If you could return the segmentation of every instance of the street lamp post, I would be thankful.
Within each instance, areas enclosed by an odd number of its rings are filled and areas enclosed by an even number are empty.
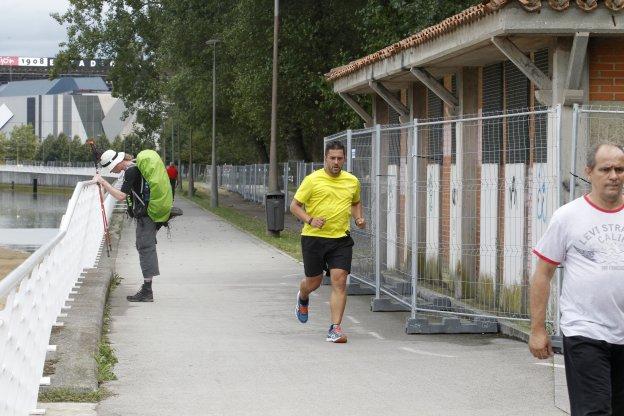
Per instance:
[[[278,52],[279,14],[279,0],[274,0],[274,27],[273,50],[272,87],[271,126],[270,141],[269,164],[269,176],[268,191],[265,199],[267,218],[267,229],[270,235],[279,236],[281,230],[283,230],[284,196],[280,191],[278,184],[277,159],[277,146],[276,142],[277,128],[277,104]]]
[[[278,44],[279,22],[279,0],[275,0],[274,9],[274,27],[273,50],[272,79],[272,95],[271,118],[270,146],[269,163],[269,193],[279,192],[277,180],[277,148],[276,144],[277,116],[277,89],[278,67]]]
[[[172,163],[176,163],[174,161],[174,130],[175,124],[173,116],[171,119],[171,156],[170,160]]]
[[[218,185],[217,176],[216,153],[216,80],[216,47],[218,42],[221,42],[217,39],[207,40],[206,44],[209,44],[213,46],[213,72],[212,76],[213,84],[212,117],[212,154],[211,177],[211,207],[214,208],[218,207]]]

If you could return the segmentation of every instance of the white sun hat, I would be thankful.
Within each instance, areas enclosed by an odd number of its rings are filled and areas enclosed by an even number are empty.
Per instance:
[[[112,170],[117,164],[123,160],[125,156],[125,152],[116,152],[115,150],[109,149],[102,154],[100,158],[100,163],[102,167],[104,173],[109,174]]]

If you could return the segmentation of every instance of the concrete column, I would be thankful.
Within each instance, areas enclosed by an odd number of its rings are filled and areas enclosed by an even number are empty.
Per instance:
[[[462,250],[461,259],[463,276],[469,283],[468,288],[475,288],[474,284],[478,279],[477,249],[479,245],[479,240],[477,230],[479,230],[479,220],[480,200],[478,183],[480,179],[479,159],[479,124],[475,122],[469,122],[462,125],[461,139],[462,143],[462,153],[457,155],[457,159],[461,158],[462,164],[462,177],[464,186],[462,192],[462,211],[470,214],[462,216],[461,233]],[[465,115],[477,114],[479,110],[479,68],[463,68],[459,76],[458,89],[460,114]],[[470,296],[469,292],[463,294]]]
[[[560,37],[556,39],[552,56],[552,106],[562,104],[561,119],[561,146],[560,153],[561,157],[560,164],[560,181],[567,181],[569,176],[571,157],[572,127],[572,116],[573,108],[571,104],[565,106],[565,86],[571,49],[572,45],[572,38],[562,38]],[[554,134],[549,134],[548,143],[549,153],[548,158],[555,157],[550,150],[554,148],[556,138],[554,125],[549,121],[549,131]],[[563,186],[563,199],[562,203],[568,202],[569,198],[569,192]],[[579,152],[583,152],[587,149],[578,149]]]
[[[424,156],[428,156],[428,137],[420,131],[419,136],[417,154],[422,157],[419,159],[417,177],[418,205],[415,214],[418,218],[418,236],[416,236],[418,244],[418,260],[419,262],[418,269],[423,276],[425,272],[425,255],[427,223],[426,224],[427,194],[427,168],[428,160]],[[414,118],[421,120],[427,118],[427,89],[421,84],[417,84],[413,86],[412,95],[412,107],[411,112]]]
[[[455,279],[455,265],[451,263],[450,249],[451,237],[451,233],[455,231],[451,229],[451,172],[452,130],[456,125],[448,123],[443,125],[442,129],[443,133],[443,152],[440,179],[440,210],[439,233],[439,262],[442,272],[442,280],[450,284]],[[446,75],[443,80],[445,88],[450,91],[452,86],[452,75]],[[443,103],[443,117],[448,118],[454,115],[449,106]],[[459,287],[456,284],[455,288]]]
[[[379,198],[380,216],[379,229],[375,231],[381,235],[386,235],[387,227],[387,192],[388,184],[387,180],[388,169],[389,141],[382,128],[381,137],[380,148],[372,150],[380,155],[373,154],[373,161],[377,157],[381,157],[380,167],[380,171],[375,174],[379,175],[375,180],[380,180],[380,186],[381,194],[374,197]],[[382,98],[375,94],[374,99],[374,116],[375,124],[385,125],[389,123],[389,106]],[[386,264],[387,252],[387,244],[386,240],[381,240],[379,257],[382,264]]]
[[[408,173],[409,165],[409,147],[411,143],[408,139],[413,129],[407,128],[401,130],[400,137],[400,154],[398,170],[398,183],[397,235],[397,257],[399,266],[404,270],[409,270],[409,265],[408,250],[410,243],[408,236],[410,223],[409,218],[409,210],[407,206],[409,191],[408,192],[409,185],[408,181],[410,177]],[[410,93],[412,89],[402,89],[400,95],[401,101],[407,108],[411,107],[412,96]],[[411,119],[410,114],[406,117],[401,119],[401,123],[408,123]]]

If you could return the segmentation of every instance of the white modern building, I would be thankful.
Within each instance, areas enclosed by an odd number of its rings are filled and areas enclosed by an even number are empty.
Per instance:
[[[13,127],[31,123],[38,138],[44,139],[51,134],[55,136],[63,133],[70,137],[78,136],[82,141],[103,135],[111,139],[117,136],[124,136],[132,132],[136,118],[134,114],[123,120],[123,114],[126,108],[121,99],[112,96],[110,89],[101,77],[66,77],[53,80],[34,80],[10,82],[0,86],[0,132],[10,135]]]

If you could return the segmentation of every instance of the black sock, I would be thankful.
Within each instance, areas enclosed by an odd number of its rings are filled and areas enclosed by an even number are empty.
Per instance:
[[[299,301],[300,305],[304,306],[308,306],[309,302],[309,298],[304,300],[300,297],[299,296]]]
[[[144,281],[143,286],[146,290],[152,290],[152,282],[151,280],[149,281]]]

